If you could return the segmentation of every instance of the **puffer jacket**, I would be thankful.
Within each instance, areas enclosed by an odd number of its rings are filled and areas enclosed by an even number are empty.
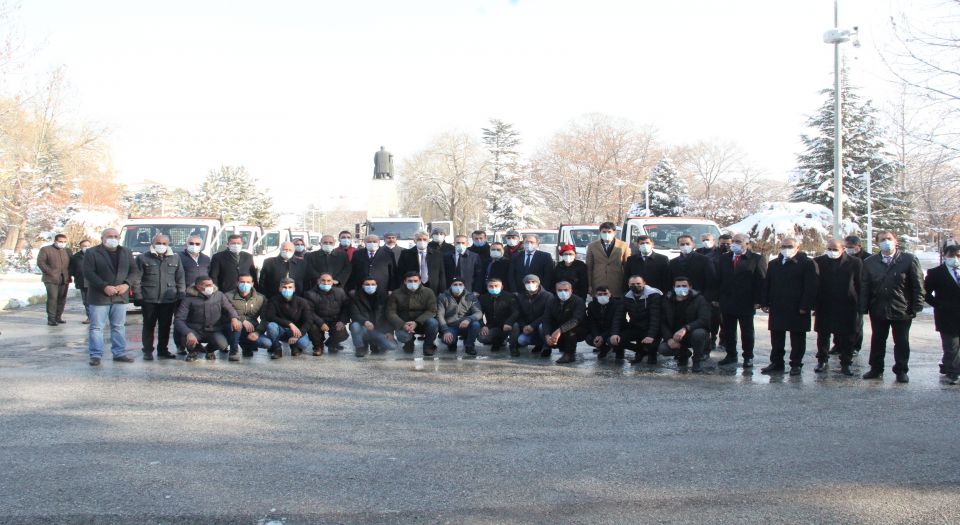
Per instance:
[[[305,333],[320,321],[313,312],[313,305],[303,297],[295,296],[288,300],[278,293],[267,301],[261,313],[261,322],[257,330],[262,333],[266,330],[269,323],[273,322],[286,329],[292,323]]]
[[[522,327],[527,326],[537,327],[543,323],[549,301],[555,296],[551,293],[539,288],[537,294],[531,295],[525,290],[516,295],[517,299],[518,314],[517,321]]]
[[[482,314],[479,304],[479,299],[475,293],[464,291],[459,300],[448,291],[441,293],[438,299],[437,314],[440,330],[446,329],[447,325],[456,325],[464,320],[479,321],[482,319]]]
[[[259,318],[266,301],[265,296],[252,289],[247,297],[241,296],[239,290],[235,289],[227,294],[229,299],[237,314],[237,318],[242,322],[247,321],[255,326],[259,323]]]
[[[711,315],[710,305],[702,294],[695,290],[690,290],[688,298],[684,301],[679,301],[672,291],[667,293],[662,302],[661,329],[661,334],[664,339],[672,338],[676,331],[682,328],[686,328],[688,333],[699,328],[709,330]]]
[[[315,315],[325,323],[331,325],[337,322],[341,322],[345,324],[349,324],[349,298],[346,292],[340,287],[334,287],[328,292],[324,292],[317,287],[315,287],[305,293],[305,298],[313,305]]]
[[[137,257],[136,263],[141,275],[139,280],[133,286],[133,297],[135,301],[156,304],[166,304],[175,302],[184,297],[186,284],[183,265],[178,255],[173,253],[160,257],[151,246],[148,252],[144,252]]]
[[[431,289],[421,285],[416,291],[410,292],[405,286],[398,289],[391,294],[387,302],[387,314],[389,322],[393,325],[394,329],[399,330],[405,322],[414,321],[419,325],[437,316],[437,303],[436,296]]]
[[[923,308],[924,298],[923,275],[919,260],[912,254],[898,250],[894,255],[893,261],[888,265],[884,264],[882,254],[878,253],[869,257],[864,261],[861,280],[860,303],[861,313],[888,320],[905,320],[914,318]]]
[[[203,333],[221,331],[231,319],[237,319],[238,315],[229,299],[214,286],[214,293],[208,297],[204,295],[194,287],[188,289],[176,312],[174,324],[176,332],[182,336],[192,332],[198,335]]]
[[[515,294],[504,291],[495,296],[487,293],[480,296],[480,307],[485,319],[485,326],[499,329],[506,325],[512,325],[517,322],[519,312]]]

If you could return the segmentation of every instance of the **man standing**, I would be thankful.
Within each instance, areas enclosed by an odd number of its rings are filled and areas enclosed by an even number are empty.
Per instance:
[[[366,237],[364,250],[355,252],[351,265],[349,283],[347,287],[350,290],[355,290],[366,280],[372,278],[377,282],[377,286],[383,291],[391,290],[396,286],[397,272],[394,254],[385,246],[380,247],[378,236],[371,234]]]
[[[789,332],[791,345],[790,360],[790,376],[800,375],[806,344],[806,333],[810,330],[811,312],[815,306],[818,285],[817,266],[804,252],[800,252],[798,240],[786,236],[780,243],[780,255],[769,263],[761,300],[763,311],[769,313],[768,322],[772,347],[769,365],[760,370],[764,374],[782,373],[785,369],[784,358],[787,332]]]
[[[713,266],[715,276],[719,272],[719,260],[721,253],[720,247],[716,243],[714,236],[710,233],[705,233],[700,235],[700,239],[701,247],[696,249],[695,252],[708,258]],[[715,293],[710,299],[711,309],[711,319],[709,348],[711,351],[717,348],[717,338],[720,332],[721,322],[721,313]]]
[[[307,253],[305,240],[301,238],[298,238],[293,240],[294,246],[294,257],[298,259],[303,260]]]
[[[429,234],[421,231],[415,235],[415,246],[405,250],[401,254],[398,266],[398,274],[404,276],[411,272],[416,272],[420,277],[418,284],[433,291],[435,297],[446,288],[446,278],[442,255],[440,251],[428,248]]]
[[[308,280],[317,280],[322,273],[329,273],[332,277],[336,286],[347,288],[351,273],[351,263],[344,252],[335,250],[335,241],[333,235],[324,235],[321,239],[320,250],[311,252],[305,256],[304,260],[307,266],[306,272]]]
[[[428,246],[431,249],[439,251],[444,256],[446,256],[454,251],[454,247],[450,243],[446,242],[446,232],[441,228],[434,228],[432,231],[431,240]]]
[[[511,356],[519,356],[519,347],[533,345],[531,355],[540,353],[542,357],[549,357],[552,351],[548,348],[544,348],[545,342],[543,324],[549,302],[553,298],[553,294],[543,289],[539,278],[532,274],[524,277],[524,289],[516,294],[517,314],[511,331],[510,352]]]
[[[461,279],[469,292],[481,292],[483,277],[480,257],[475,253],[468,250],[466,235],[458,235],[455,239],[453,251],[444,254],[445,273],[448,284],[452,284],[454,279]]]
[[[818,364],[814,372],[825,372],[828,364],[831,337],[836,341],[840,353],[841,373],[847,376],[854,375],[850,369],[852,361],[852,344],[857,315],[859,311],[859,298],[861,286],[862,261],[857,257],[845,254],[840,240],[832,239],[827,241],[825,254],[813,259],[819,271],[819,287],[816,300],[814,329],[817,333],[817,354]]]
[[[133,302],[141,307],[143,316],[142,337],[143,360],[153,361],[154,341],[155,330],[159,329],[156,335],[157,358],[162,359],[176,359],[175,355],[168,350],[169,341],[173,319],[178,303],[184,296],[186,290],[183,266],[178,255],[172,252],[169,246],[169,237],[158,233],[153,239],[149,250],[139,255],[136,260],[140,278],[133,285]]]
[[[490,261],[490,245],[488,245],[486,232],[483,230],[476,230],[471,233],[472,241],[472,245],[467,249],[470,251],[476,253],[479,257],[483,268],[486,268]],[[484,287],[484,283],[479,283],[480,288]]]
[[[71,253],[67,247],[67,237],[63,234],[56,234],[53,244],[40,248],[37,260],[37,265],[42,273],[42,281],[46,290],[46,302],[47,324],[52,327],[66,322],[62,319],[70,280],[70,261]]]
[[[711,259],[694,251],[694,241],[692,236],[684,234],[679,236],[677,240],[680,255],[669,262],[669,266],[672,280],[677,276],[687,277],[691,288],[699,292],[709,303],[715,299],[716,274],[716,268]]]
[[[285,277],[279,282],[276,294],[268,300],[264,309],[258,329],[270,342],[270,359],[282,359],[282,343],[287,342],[290,347],[292,357],[298,356],[304,351],[312,347],[312,343],[308,334],[317,320],[310,302],[302,297],[296,296],[297,284],[293,278]],[[292,242],[290,247],[292,252]]]
[[[541,286],[547,289],[551,289],[554,264],[552,257],[545,252],[539,251],[539,238],[535,235],[527,235],[524,240],[523,251],[512,255],[510,261],[510,279],[507,290],[516,293],[521,293],[524,289],[524,280],[527,275],[535,275],[540,278]]]
[[[642,364],[645,355],[647,359],[647,364],[656,364],[658,344],[661,328],[661,305],[663,294],[660,290],[646,284],[642,276],[634,275],[629,278],[628,283],[629,288],[623,299],[623,310],[626,317],[622,320],[623,326],[620,332],[620,346],[624,348],[632,348],[636,355],[630,364]]]
[[[261,313],[265,304],[265,297],[254,289],[252,275],[239,275],[236,289],[226,295],[235,309],[242,328],[238,331],[228,330],[226,334],[230,344],[229,361],[239,361],[238,352],[242,349],[242,357],[252,357],[254,351],[258,348],[266,348],[270,347],[270,341],[257,331]]]
[[[621,343],[620,333],[624,318],[623,306],[620,298],[613,297],[610,291],[604,286],[600,286],[595,291],[594,299],[587,307],[587,333],[586,340],[590,346],[598,349],[598,360],[604,359],[611,349],[614,349],[617,361],[623,360],[625,351]]]
[[[360,287],[356,290],[351,292],[351,302],[350,309],[352,322],[349,328],[357,357],[365,357],[369,349],[375,352],[396,350],[398,346],[393,336],[393,330],[386,314],[387,290],[380,288],[376,280],[372,278],[366,278],[360,283]]]
[[[862,242],[860,238],[856,236],[849,236],[844,239],[844,250],[847,255],[859,258],[863,263],[871,254],[862,249]],[[858,311],[856,319],[856,323],[852,339],[852,351],[856,354],[862,350],[863,338],[863,322],[864,318],[863,314]]]
[[[935,327],[941,338],[943,354],[939,373],[946,375],[949,384],[954,385],[960,384],[960,245],[953,244],[945,247],[943,253],[944,263],[927,271],[924,286],[926,293],[926,302],[934,308]]]
[[[762,301],[762,296],[768,264],[761,255],[751,251],[751,242],[746,234],[737,234],[731,239],[730,252],[719,257],[719,291],[718,304],[722,315],[723,329],[723,338],[722,342],[726,355],[717,365],[724,366],[737,363],[737,331],[739,326],[744,369],[753,367],[755,339],[754,316]]]
[[[278,256],[267,258],[264,262],[260,277],[260,291],[269,299],[278,295],[280,288],[280,283],[285,279],[292,279],[296,290],[302,290],[303,285],[306,281],[306,262],[294,257],[295,250],[293,242],[286,242],[281,245],[281,250]]]
[[[344,230],[339,233],[339,246],[335,249],[346,255],[348,262],[353,260],[352,259],[355,249],[353,245],[352,234],[350,231]]]
[[[437,300],[433,290],[421,284],[420,273],[416,271],[411,271],[404,275],[404,285],[392,293],[387,300],[387,316],[395,331],[395,336],[398,342],[403,344],[404,352],[411,354],[414,350],[415,334],[424,334],[423,351],[424,356],[433,356],[436,349],[436,340],[439,327],[437,319]]]
[[[252,278],[255,288],[258,284],[258,274],[252,255],[242,250],[242,237],[237,234],[231,234],[227,240],[227,248],[213,255],[210,263],[209,276],[213,279],[214,283],[222,293],[227,294],[235,290],[240,276],[248,275]]]
[[[571,284],[567,282],[556,283],[556,295],[548,302],[547,311],[544,317],[543,327],[547,349],[558,348],[563,356],[555,362],[559,364],[571,363],[575,361],[577,343],[582,340],[586,331],[586,308],[584,300],[573,294]],[[541,353],[542,358],[545,353]]]
[[[397,241],[398,241],[396,233],[386,233],[384,237],[384,248],[388,249],[392,254],[394,258],[394,262],[395,266],[398,263],[400,255],[403,250],[403,248],[398,245]]]
[[[332,274],[324,273],[319,277],[317,286],[305,292],[305,297],[312,305],[316,320],[308,333],[313,344],[313,355],[319,357],[323,355],[323,346],[326,339],[327,349],[332,353],[336,353],[340,344],[349,336],[347,329],[349,322],[349,299],[346,292],[342,288],[334,286]]]
[[[475,343],[481,328],[482,313],[480,309],[478,296],[466,287],[466,283],[461,278],[454,278],[448,290],[440,294],[437,301],[437,316],[439,333],[448,350],[452,352],[456,351],[458,339],[463,339],[465,353],[469,355],[476,355]]]
[[[671,281],[669,259],[664,255],[655,252],[653,240],[647,235],[639,235],[637,242],[637,252],[627,259],[625,275],[632,276],[637,275],[643,278],[646,286],[650,286],[664,293],[671,287]]]
[[[480,296],[480,305],[484,318],[484,322],[479,334],[478,341],[483,344],[490,345],[492,352],[499,352],[503,350],[504,344],[508,336],[512,331],[518,315],[518,309],[515,295],[504,291],[504,283],[498,278],[492,278],[488,280],[486,293]]]
[[[673,289],[662,300],[661,333],[663,340],[660,344],[659,353],[666,355],[676,355],[679,367],[686,367],[691,356],[693,361],[691,372],[702,373],[702,361],[707,358],[707,339],[709,334],[710,306],[702,294],[692,288],[691,281],[684,276],[674,277]]]
[[[600,239],[589,244],[586,250],[586,264],[588,271],[589,289],[592,296],[598,287],[607,287],[612,297],[623,297],[626,280],[624,274],[625,265],[631,254],[630,248],[626,242],[615,238],[616,232],[616,226],[611,222],[605,222],[599,226]]]
[[[506,232],[504,236],[505,247],[504,258],[509,260],[511,258],[515,255],[522,252],[523,246],[520,240],[520,235],[518,231],[511,229]]]
[[[887,337],[892,330],[894,342],[894,372],[898,383],[908,383],[909,333],[913,318],[922,311],[924,296],[922,271],[918,259],[912,254],[899,249],[895,232],[883,231],[877,237],[880,253],[868,257],[864,263],[860,305],[861,313],[869,313],[872,331],[869,362],[870,370],[863,375],[864,380],[882,378]]]
[[[230,300],[216,288],[211,277],[199,276],[192,287],[188,290],[178,307],[175,318],[176,331],[188,350],[187,362],[196,361],[199,344],[205,344],[205,355],[207,360],[216,360],[216,350],[225,351],[228,346],[228,341],[224,331],[228,328],[236,333],[243,329],[237,314]]]
[[[83,275],[83,259],[87,251],[91,245],[91,241],[84,239],[79,244],[79,250],[71,256],[69,270],[70,275],[74,283],[75,288],[80,291],[83,305],[85,310],[85,319],[82,324],[89,324],[89,305],[87,297],[87,292]]]
[[[103,350],[103,328],[109,320],[110,326],[111,351],[115,362],[134,362],[126,353],[125,323],[129,289],[139,277],[135,260],[129,249],[119,246],[119,232],[113,228],[108,228],[101,233],[101,245],[90,249],[84,257],[84,281],[87,286],[91,320],[89,327],[88,346],[91,366],[100,366]]]
[[[185,283],[194,283],[197,277],[204,275],[209,276],[210,270],[211,258],[201,252],[203,242],[200,237],[195,235],[188,238],[185,249],[179,256],[183,266]]]

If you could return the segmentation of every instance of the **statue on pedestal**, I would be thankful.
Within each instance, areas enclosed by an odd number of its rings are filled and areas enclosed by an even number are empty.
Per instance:
[[[384,146],[381,146],[380,151],[376,152],[374,158],[375,167],[374,170],[374,180],[389,180],[393,179],[394,170],[393,159],[393,155],[385,150]]]

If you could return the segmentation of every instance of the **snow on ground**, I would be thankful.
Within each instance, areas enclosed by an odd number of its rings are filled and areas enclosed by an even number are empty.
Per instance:
[[[41,276],[37,274],[17,273],[5,273],[0,275],[0,310],[20,308],[30,304],[30,299],[39,297],[42,301],[46,294],[45,288],[41,280]],[[78,293],[71,285],[68,295],[72,296]]]

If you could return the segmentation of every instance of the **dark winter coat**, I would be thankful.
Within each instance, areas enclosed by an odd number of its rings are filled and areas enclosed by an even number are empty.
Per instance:
[[[352,265],[347,259],[346,253],[341,251],[333,250],[328,254],[321,249],[309,253],[303,258],[307,266],[307,278],[309,282],[316,283],[322,273],[329,273],[338,285],[349,290],[351,281]]]
[[[441,243],[440,243],[431,240],[428,244],[428,249],[440,251],[443,256],[447,256],[448,254],[455,253],[455,247],[449,243],[445,240]]]
[[[205,254],[199,253],[196,260],[185,250],[177,254],[180,258],[184,271],[184,277],[185,283],[188,288],[194,286],[197,277],[202,275],[205,276],[210,276],[210,270],[211,258]]]
[[[819,283],[815,311],[815,322],[814,327],[816,331],[844,334],[850,334],[855,331],[859,310],[859,301],[861,285],[862,260],[842,253],[839,259],[831,259],[824,254],[814,259],[819,271]]]
[[[205,333],[222,331],[232,319],[238,319],[237,313],[227,296],[215,288],[214,293],[208,297],[203,294],[193,286],[188,289],[176,312],[174,323],[176,333],[182,336],[192,332],[198,337]]]
[[[501,293],[495,296],[487,293],[480,296],[480,304],[481,310],[484,316],[484,325],[488,327],[500,329],[505,325],[512,325],[517,322],[518,314],[518,309],[515,295],[505,291],[501,291]]]
[[[305,293],[304,297],[314,306],[314,313],[318,319],[332,327],[337,322],[341,322],[345,324],[349,324],[349,298],[346,292],[340,287],[333,287],[329,292],[324,292],[317,287],[313,287]]]
[[[568,266],[563,262],[559,262],[555,267],[553,271],[552,280],[554,284],[564,281],[571,283],[573,293],[582,299],[586,299],[588,292],[588,270],[586,265],[583,261],[575,260]]]
[[[643,290],[639,297],[631,290],[626,293],[622,301],[622,306],[625,317],[621,329],[635,330],[645,335],[639,338],[651,337],[655,339],[660,338],[663,294],[660,290],[648,285]]]
[[[390,295],[387,301],[387,318],[396,330],[400,330],[405,322],[415,321],[419,328],[426,320],[437,317],[437,301],[436,296],[430,288],[421,285],[417,290],[412,292],[405,287],[399,288]]]
[[[581,339],[585,336],[587,331],[586,308],[585,301],[576,295],[572,295],[568,300],[562,301],[556,296],[552,297],[548,303],[543,325],[544,333],[549,335],[558,330],[563,334]]]
[[[784,263],[781,255],[769,262],[760,305],[769,309],[768,329],[776,331],[809,331],[811,323],[811,311],[815,308],[818,285],[818,270],[815,262],[802,252],[799,253]]]
[[[927,271],[924,283],[926,302],[934,308],[935,329],[939,332],[950,334],[960,334],[960,287],[951,275],[951,269],[942,264]]]
[[[670,283],[667,288],[672,288],[672,280],[677,277],[684,276],[688,278],[691,288],[701,293],[708,302],[716,299],[716,268],[712,260],[706,256],[694,252],[687,255],[680,255],[669,262],[670,274]]]
[[[129,294],[124,294],[109,296],[105,295],[104,290],[105,286],[117,286],[125,283],[132,289],[139,278],[139,272],[132,253],[129,249],[121,246],[116,247],[118,264],[114,266],[110,252],[102,244],[89,249],[84,257],[83,266],[84,279],[87,286],[87,297],[89,305],[99,305],[122,304],[129,302]]]
[[[76,289],[83,289],[86,287],[83,275],[83,266],[84,252],[79,250],[71,256],[69,266],[69,273],[73,280]]]
[[[740,316],[745,315],[753,315],[756,311],[755,306],[761,304],[768,263],[762,255],[748,251],[741,254],[734,269],[734,254],[727,253],[720,256],[718,265],[719,271],[718,275],[719,289],[718,298],[721,312],[728,314]]]
[[[912,319],[923,309],[924,295],[922,270],[918,259],[912,254],[897,250],[890,265],[884,264],[881,253],[868,257],[864,262],[862,281],[860,308],[862,313],[868,313],[873,317],[889,320],[901,320]]]
[[[552,281],[554,264],[552,257],[548,253],[538,250],[534,252],[529,266],[526,266],[526,255],[523,251],[519,252],[512,257],[510,261],[509,282],[505,283],[505,288],[509,291],[517,293],[525,292],[523,280],[526,275],[537,275],[540,279],[542,287],[546,290],[553,290],[554,282]]]
[[[311,328],[321,322],[313,313],[313,305],[303,297],[295,296],[288,300],[278,293],[267,301],[261,313],[261,321],[257,331],[262,333],[266,331],[268,323],[274,322],[282,328],[288,328],[290,324],[294,324],[304,333],[308,332]]]
[[[443,255],[440,251],[427,248],[427,260],[428,282],[423,285],[433,291],[435,296],[442,292],[446,287],[446,278],[443,260]],[[400,287],[407,272],[420,272],[420,258],[418,248],[415,246],[411,248],[403,250],[399,259],[396,285]]]
[[[71,253],[69,249],[65,248],[61,249],[51,244],[40,248],[37,259],[37,265],[40,269],[42,273],[42,282],[50,284],[68,284],[70,280],[70,267]]]
[[[235,255],[227,249],[214,254],[211,259],[209,274],[218,288],[225,293],[236,290],[240,275],[250,275],[253,280],[254,287],[258,287],[258,273],[252,255],[242,251]],[[194,284],[188,282],[188,286]]]
[[[663,339],[671,339],[676,332],[685,327],[688,333],[698,329],[709,330],[710,326],[711,312],[709,303],[702,294],[695,290],[691,290],[686,300],[680,301],[673,291],[667,293],[664,297],[661,304],[661,329],[660,334]]]
[[[497,278],[502,281],[505,292],[507,291],[510,265],[509,260],[505,259],[500,259],[495,261],[491,259],[489,263],[485,266],[484,273],[484,280],[483,292],[486,293],[486,281],[492,278]]]
[[[547,307],[550,300],[554,298],[553,294],[545,290],[541,287],[536,294],[532,295],[525,290],[517,294],[516,293],[518,314],[516,322],[519,323],[521,328],[529,325],[535,328],[543,322]]]
[[[155,304],[166,304],[173,303],[183,298],[186,289],[183,266],[178,255],[172,254],[160,257],[152,248],[136,257],[136,261],[140,277],[132,288],[134,301]]]
[[[280,282],[285,278],[292,278],[295,282],[296,294],[301,297],[305,290],[307,264],[301,259],[293,258],[286,260],[279,256],[265,259],[260,276],[260,287],[257,289],[268,298],[279,296]]]
[[[377,281],[378,289],[391,290],[399,285],[400,277],[397,272],[396,260],[393,253],[389,248],[381,247],[374,255],[372,262],[366,249],[360,250],[355,253],[351,262],[350,276],[347,285],[348,290],[360,289],[364,280],[372,278]]]
[[[241,296],[239,290],[234,290],[228,293],[227,295],[237,314],[237,318],[242,322],[245,321],[249,322],[256,327],[259,323],[259,319],[266,301],[265,296],[252,289],[246,298]]]
[[[389,322],[386,315],[387,293],[379,288],[373,295],[367,294],[361,289],[351,292],[350,312],[352,321],[358,323],[362,324],[368,321],[374,324],[376,330],[385,333],[392,332],[392,326]]]
[[[486,243],[482,246],[478,246],[472,245],[467,248],[469,252],[470,251],[478,255],[481,262],[481,266],[484,271],[491,260],[490,253],[490,243]]]
[[[643,277],[646,285],[651,286],[661,291],[667,290],[672,288],[669,260],[666,256],[655,252],[645,258],[636,250],[634,253],[627,261],[624,274],[626,278],[625,284],[629,282],[629,278],[636,275]]]
[[[624,315],[623,303],[620,298],[612,297],[607,305],[601,305],[595,300],[591,301],[586,310],[588,340],[599,336],[606,337],[620,334]]]

